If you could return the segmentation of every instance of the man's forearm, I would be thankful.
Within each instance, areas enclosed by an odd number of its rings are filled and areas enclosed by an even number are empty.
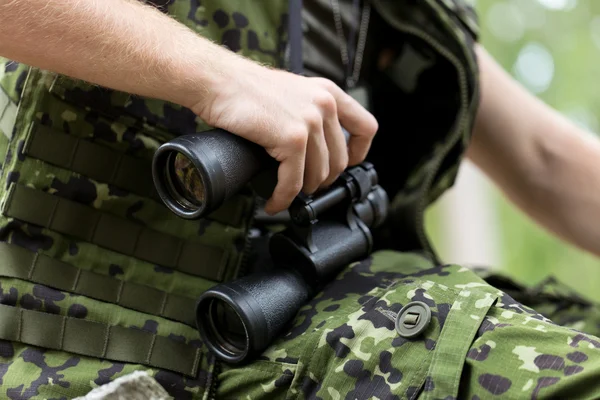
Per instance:
[[[306,77],[281,69],[262,66],[204,38],[155,9],[144,5],[138,0],[6,0],[0,3],[0,56],[129,93],[171,101],[191,109],[208,125],[226,130],[261,146],[279,163],[277,182],[264,210],[270,214],[287,209],[300,190],[309,195],[323,185],[329,186],[349,164],[354,165],[364,160],[378,127],[375,117],[333,82],[324,78]],[[272,13],[263,2],[241,1],[246,5],[251,4],[261,12]],[[350,133],[349,142],[345,143],[342,126]],[[273,28],[267,25],[263,29]]]
[[[563,239],[581,248],[600,256],[600,159],[600,142],[522,88],[484,52],[480,51],[482,90],[482,99],[476,123],[473,139],[468,155],[501,189],[514,203],[534,220]]]
[[[549,118],[546,122],[548,139],[540,144],[540,150],[546,162],[546,183],[540,191],[537,202],[542,204],[540,211],[544,212],[543,218],[549,226],[554,218],[554,230],[558,231],[561,236],[578,246],[600,256],[600,197],[600,143],[597,139],[562,117],[557,116],[555,120]]]
[[[238,56],[198,35],[173,19],[150,6],[144,5],[138,0],[10,0],[6,3],[0,3],[0,56],[107,87],[139,95],[158,98],[190,107],[209,95],[212,87],[224,78],[222,65],[226,65]]]

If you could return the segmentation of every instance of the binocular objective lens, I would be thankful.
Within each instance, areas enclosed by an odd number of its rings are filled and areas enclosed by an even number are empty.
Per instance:
[[[235,355],[243,354],[248,348],[248,338],[246,328],[242,320],[236,311],[226,303],[215,299],[211,301],[208,312],[209,324],[209,329],[216,343],[220,346],[222,351]]]
[[[205,201],[205,188],[201,176],[199,172],[190,159],[181,153],[177,153],[174,157],[170,154],[168,178],[171,188],[171,193],[179,203],[189,208],[201,207]]]

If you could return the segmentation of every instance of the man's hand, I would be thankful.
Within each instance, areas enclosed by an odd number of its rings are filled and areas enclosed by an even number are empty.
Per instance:
[[[304,77],[258,65],[202,37],[163,13],[136,0],[10,0],[0,4],[0,56],[120,91],[170,101],[192,109],[210,125],[228,130],[266,148],[270,154],[280,162],[277,187],[265,210],[271,214],[286,209],[302,188],[307,195],[331,183],[347,165],[360,163],[366,156],[377,128],[375,118],[333,83],[324,79]],[[348,150],[339,123],[351,133]]]
[[[278,182],[272,197],[267,203],[265,209],[266,213],[274,213],[286,209],[301,189],[306,194],[311,194],[321,187],[329,186],[348,165],[354,165],[364,161],[378,127],[376,119],[356,101],[331,81],[321,78],[307,78],[284,71],[269,69],[240,59],[231,70],[228,83],[212,91],[214,96],[207,101],[203,100],[192,108],[207,123],[235,133],[264,147],[272,157],[279,161]],[[341,125],[351,134],[348,146],[342,132]]]

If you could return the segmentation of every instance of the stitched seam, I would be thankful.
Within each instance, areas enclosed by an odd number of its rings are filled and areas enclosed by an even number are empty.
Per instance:
[[[73,169],[73,166],[76,154],[79,149],[80,140],[79,138],[75,138],[75,143],[72,150],[71,154],[68,161],[67,169]]]
[[[77,290],[76,291],[79,282],[82,271],[82,269],[81,268],[77,268],[77,273],[74,282],[72,286],[72,292],[76,292]]]
[[[1,120],[4,116],[4,114],[12,102],[12,101],[7,95],[8,101],[5,106],[0,112],[0,118]]]
[[[461,368],[456,368],[456,375],[453,381],[453,391],[452,395],[455,395],[458,388],[456,381],[463,369],[465,360],[463,358],[463,363]],[[437,361],[441,356],[439,352],[435,352],[433,357],[430,366],[432,372],[436,372],[435,368]],[[445,330],[447,331],[442,330],[438,339],[438,343],[442,343],[449,334],[449,329]],[[482,323],[478,324],[473,324],[467,336],[464,336],[470,338],[474,336],[474,333]],[[424,398],[429,399],[435,393],[435,389]],[[451,309],[451,313],[458,310]],[[460,385],[460,381],[458,381],[458,385]],[[493,305],[493,302],[488,309]],[[482,317],[485,318],[485,313]],[[468,346],[464,348],[468,349]],[[431,377],[435,380],[435,377]],[[447,323],[452,321],[447,321]]]
[[[101,213],[96,212],[95,214],[97,215],[93,228],[92,228],[90,237],[87,240],[90,242],[95,244],[96,242],[95,237],[97,233],[98,228],[103,215],[106,215]]]
[[[20,310],[19,308],[19,314],[18,329],[17,340],[22,342],[22,338],[21,337],[22,333],[23,317],[23,311],[25,311],[21,308]]]
[[[159,315],[164,316],[164,313],[168,297],[169,296],[167,292],[163,292],[163,298],[159,313]]]
[[[440,342],[447,336],[447,332],[449,332],[449,328],[445,333],[442,328],[442,331],[438,339],[438,342]],[[436,353],[433,358],[432,361],[432,369],[436,361],[439,357],[439,353]],[[456,309],[453,311],[457,311]],[[450,322],[452,321],[448,321],[446,322]],[[473,327],[472,331],[474,329]],[[451,311],[452,313],[452,308]]]
[[[33,254],[31,265],[28,274],[28,280],[32,280],[33,273],[37,263],[39,257],[39,253],[37,252]]]
[[[7,209],[12,202],[13,196],[14,198],[14,193],[16,189],[16,185],[15,183],[11,183],[8,190],[8,193],[4,202],[2,205],[2,215],[7,215]]]
[[[199,366],[199,360],[201,353],[200,348],[196,349],[196,355],[195,355],[192,367],[191,375],[195,377]]]
[[[183,251],[184,243],[185,245],[184,240],[179,239],[175,258],[174,263],[174,267],[175,269],[179,269],[180,267],[179,262],[180,264],[180,259],[182,255]]]
[[[426,363],[422,362],[421,361],[420,366],[409,382],[407,387],[411,387],[413,382],[414,382],[421,373],[426,364]],[[435,347],[430,348],[421,360],[425,360],[432,350],[433,350],[438,346],[433,346]],[[434,362],[436,354],[435,352],[433,357],[431,361],[428,366],[428,368],[435,364],[434,363]],[[442,338],[442,329],[440,325],[440,334],[438,337],[437,342],[440,342]],[[418,391],[415,391],[415,392],[409,400],[412,400],[416,398],[415,396],[417,395]],[[454,290],[455,294],[454,298],[458,297],[457,296],[456,292]],[[417,287],[419,286],[417,285],[413,285]]]
[[[452,394],[455,395],[458,391],[458,385],[460,384],[460,380],[457,380],[464,367],[464,363],[467,361],[464,358],[462,363],[461,368],[456,368],[456,374],[453,380],[453,385],[454,385]],[[478,324],[473,324],[468,336],[470,344],[472,342],[472,338],[475,334],[476,331],[481,324],[481,322]],[[485,315],[487,314],[489,309],[493,303],[486,309],[486,313],[482,316],[482,320],[485,319]],[[462,347],[468,352],[469,345]]]
[[[102,354],[102,358],[105,358],[108,347],[109,338],[111,330],[111,325],[107,325],[107,327],[105,337]]]
[[[422,362],[419,364],[421,364],[419,368],[413,376],[413,377],[408,384],[408,386],[406,387],[411,387],[416,378],[419,376],[424,367],[426,363]],[[427,356],[433,349],[434,348],[432,348],[428,350],[428,351],[422,359],[423,361]],[[415,397],[418,392],[419,391],[415,391],[415,392],[411,398],[409,399],[415,399]]]
[[[60,198],[55,197],[51,195],[56,200],[53,207],[48,221],[46,226],[50,229],[53,229],[52,224],[54,220],[58,206],[61,200]]]
[[[391,321],[395,323],[397,318],[398,314],[393,312],[394,311],[383,309],[382,307],[378,307],[374,310],[378,311]]]
[[[137,257],[137,248],[139,244],[143,231],[148,228],[146,228],[141,226],[138,226],[137,234],[134,242],[133,245],[131,253],[132,256]],[[146,257],[141,258],[147,260],[147,257]]]
[[[220,257],[219,263],[219,267],[217,275],[218,280],[223,280],[224,278],[223,276],[225,273],[229,259],[231,256],[231,250],[228,250],[221,247],[222,253]]]
[[[124,154],[121,153],[116,163],[115,162],[115,167],[113,170],[109,179],[109,182],[114,185],[115,185],[116,176],[117,176],[119,171],[121,167],[122,161],[124,157]]]
[[[120,283],[119,289],[117,295],[116,303],[120,305],[121,305],[121,297],[125,281],[121,280]]]
[[[150,364],[150,360],[152,353],[153,352],[156,340],[157,335],[153,335],[152,337],[152,341],[149,347],[149,350],[147,354],[146,361],[147,364]]]
[[[64,342],[65,331],[67,319],[66,317],[62,317],[63,321],[61,327],[60,338],[60,342],[59,349],[63,350]]]
[[[31,123],[30,123],[28,128],[26,128],[27,134],[26,132],[26,137],[22,150],[22,154],[28,156],[28,154],[30,150],[31,143],[33,139],[34,134],[32,132],[37,123],[33,122]]]

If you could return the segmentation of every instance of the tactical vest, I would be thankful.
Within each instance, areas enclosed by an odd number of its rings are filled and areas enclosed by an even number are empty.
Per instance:
[[[210,129],[189,110],[174,104],[102,88],[6,60],[0,60],[0,146],[5,155],[0,180],[0,339],[22,344],[21,351],[30,345],[98,359],[146,366],[200,380],[199,371],[212,371],[212,362],[194,329],[194,300],[208,287],[244,274],[256,201],[251,191],[238,194],[203,221],[185,221],[171,214],[158,198],[151,177],[150,159],[159,145],[178,135]],[[369,78],[374,100],[373,110],[381,125],[371,154],[386,187],[394,197],[395,214],[391,226],[401,226],[402,239],[393,238],[394,247],[432,251],[423,229],[423,210],[454,182],[457,166],[469,138],[478,101],[477,68],[472,46],[478,31],[473,11],[459,0],[393,1],[373,0],[380,24],[372,24],[377,40],[370,38],[375,53],[387,44],[395,50],[393,62],[378,71],[373,61]],[[279,68],[286,68],[287,34],[287,0],[281,0],[200,2],[191,0],[162,1],[159,8],[199,33],[255,60]],[[305,18],[306,70],[338,81],[336,74],[317,73],[319,60],[311,57],[309,52],[325,42],[312,41],[311,29],[330,29],[328,22]],[[316,16],[311,7],[326,9],[326,0],[305,0],[308,16]],[[390,139],[395,140],[401,135],[403,147],[390,147]]]

